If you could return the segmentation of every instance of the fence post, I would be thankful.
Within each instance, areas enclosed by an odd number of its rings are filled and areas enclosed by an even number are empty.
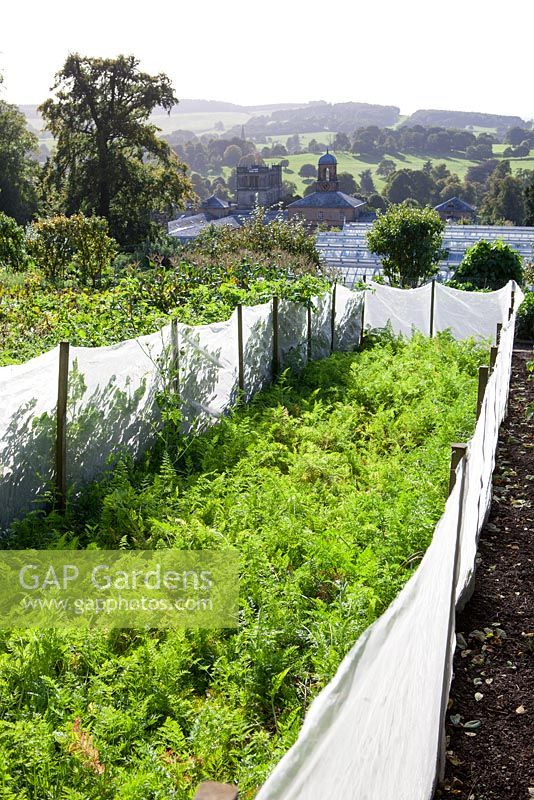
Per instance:
[[[490,349],[490,372],[492,372],[495,366],[496,361],[498,353],[498,347],[494,346],[493,345]]]
[[[272,310],[273,332],[273,347],[272,370],[272,377],[274,382],[280,371],[279,333],[278,313],[279,309],[279,298],[275,296],[272,300]]]
[[[477,409],[477,413],[476,415],[477,421],[480,416],[484,399],[486,389],[489,375],[489,366],[479,366],[478,375],[478,386]]]
[[[367,292],[365,289],[362,294],[362,305],[361,322],[361,326],[360,341],[359,346],[362,347],[364,339],[365,314],[365,307]]]
[[[432,280],[431,291],[430,314],[430,338],[432,338],[434,334],[434,324],[435,302],[435,293],[436,281],[434,277]]]
[[[465,481],[467,467],[465,463],[461,477],[458,516],[457,524],[449,609],[449,613],[441,697],[437,771],[438,781],[443,781],[446,763],[446,715],[451,674],[451,665],[449,661],[449,648],[452,635],[455,625],[455,598],[459,572],[460,556],[460,544],[462,527],[465,490]],[[452,445],[451,460],[451,477],[449,481],[449,496],[453,489],[455,484],[455,474],[456,468],[466,453],[467,447],[466,443],[457,443]]]
[[[56,463],[55,478],[55,507],[62,511],[66,508],[67,481],[66,476],[66,432],[69,364],[69,342],[60,342],[59,351],[58,390],[56,436],[56,446],[55,459]]]
[[[500,344],[501,334],[503,323],[497,323],[496,328],[496,344],[497,348]]]
[[[456,469],[462,458],[465,455],[467,446],[465,443],[455,443],[451,445],[451,458],[449,480],[449,489],[448,494],[450,495],[454,488],[456,480]]]
[[[336,291],[337,281],[335,281],[333,287],[331,297],[331,337],[330,352],[333,353],[335,348],[335,324],[336,302]]]
[[[178,326],[178,320],[174,317],[171,321],[171,389],[174,394],[179,394],[179,349]]]
[[[245,388],[244,377],[244,355],[243,332],[243,327],[242,304],[237,304],[237,317],[238,339],[238,384],[240,392],[244,393]]]
[[[312,308],[311,299],[309,299],[307,303],[307,358],[308,362],[312,360]]]

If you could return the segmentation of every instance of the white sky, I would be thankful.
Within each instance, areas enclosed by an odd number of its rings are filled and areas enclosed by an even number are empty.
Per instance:
[[[0,70],[4,75],[3,99],[18,103],[38,103],[45,99],[54,76],[70,50],[92,56],[134,53],[140,60],[142,70],[169,74],[179,97],[223,100],[246,104],[319,100],[334,102],[349,100],[398,105],[405,114],[420,108],[441,108],[515,114],[527,119],[534,117],[534,57],[532,47],[534,24],[534,0],[339,0],[319,3],[309,0],[153,0],[0,0]]]

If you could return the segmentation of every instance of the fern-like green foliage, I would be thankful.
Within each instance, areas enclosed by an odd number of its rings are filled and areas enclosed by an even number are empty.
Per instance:
[[[122,459],[110,476],[90,487],[64,517],[31,515],[12,530],[11,547],[35,534],[51,546],[61,536],[62,547],[77,538],[79,546],[208,549],[238,548],[241,557],[240,620],[237,630],[0,632],[0,773],[8,796],[130,800],[190,798],[200,779],[238,782],[244,797],[250,797],[296,737],[309,703],[331,677],[358,636],[386,608],[415,569],[428,545],[446,499],[451,441],[467,439],[474,427],[478,365],[486,356],[470,342],[455,343],[446,332],[430,340],[417,335],[409,342],[387,336],[359,354],[339,354],[309,365],[298,378],[289,375],[190,442],[174,435],[136,466]]]

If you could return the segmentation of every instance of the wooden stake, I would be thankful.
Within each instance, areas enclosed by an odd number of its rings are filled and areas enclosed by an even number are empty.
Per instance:
[[[307,358],[308,362],[312,360],[312,309],[311,298],[307,304]]]
[[[489,375],[489,366],[480,366],[478,372],[478,386],[477,409],[477,416],[476,414],[477,421],[480,416],[484,399],[487,384]]]
[[[244,354],[243,329],[242,304],[237,304],[238,346],[238,383],[240,392],[244,393],[245,388],[244,373]]]
[[[331,297],[331,338],[330,351],[334,353],[335,347],[335,325],[336,303],[336,290],[337,282],[334,282]]]
[[[280,372],[280,362],[279,339],[279,326],[278,321],[279,301],[279,297],[273,297],[272,304],[273,337],[273,347],[272,370],[272,377],[274,381]]]
[[[467,446],[465,443],[455,443],[451,445],[451,458],[449,482],[449,495],[451,494],[454,488],[456,479],[456,469],[460,461],[466,452]]]
[[[66,506],[67,482],[66,436],[68,386],[69,356],[69,342],[60,342],[59,353],[57,418],[56,439],[56,499],[56,507],[63,512]]]
[[[175,394],[179,394],[180,387],[179,378],[179,347],[178,322],[175,318],[171,320],[171,391]]]
[[[498,353],[498,347],[494,346],[493,345],[490,349],[490,372],[492,372],[495,366],[496,361]]]
[[[499,346],[501,337],[501,333],[503,325],[503,323],[497,323],[496,330],[496,343],[497,347]]]
[[[450,660],[452,655],[448,650],[455,624],[456,589],[458,581],[460,558],[460,546],[463,516],[467,465],[465,463],[461,475],[460,493],[452,577],[450,594],[449,613],[445,657],[441,695],[439,735],[437,771],[440,782],[444,778],[446,759],[446,735],[445,724],[451,674],[451,667]],[[456,468],[465,454],[467,446],[463,444],[452,444],[451,463],[451,472],[454,476],[454,482],[450,483],[449,495],[454,485]]]
[[[432,281],[431,290],[430,315],[430,338],[432,338],[434,334],[434,321],[435,299],[435,292],[436,282],[435,277]]]
[[[367,290],[364,290],[362,298],[361,326],[360,339],[359,346],[362,347],[364,339],[365,314],[365,307],[367,292]]]

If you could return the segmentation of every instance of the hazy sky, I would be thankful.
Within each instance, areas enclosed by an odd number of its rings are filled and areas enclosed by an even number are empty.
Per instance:
[[[0,19],[0,70],[4,75],[3,98],[13,103],[38,103],[46,97],[54,76],[70,50],[91,56],[135,53],[146,72],[165,72],[172,78],[178,97],[226,100],[244,104],[317,100],[358,101],[398,105],[405,114],[421,107],[484,111],[534,117],[533,66],[534,0],[340,0],[317,3],[312,0],[199,0],[128,0],[38,0],[2,0]]]

